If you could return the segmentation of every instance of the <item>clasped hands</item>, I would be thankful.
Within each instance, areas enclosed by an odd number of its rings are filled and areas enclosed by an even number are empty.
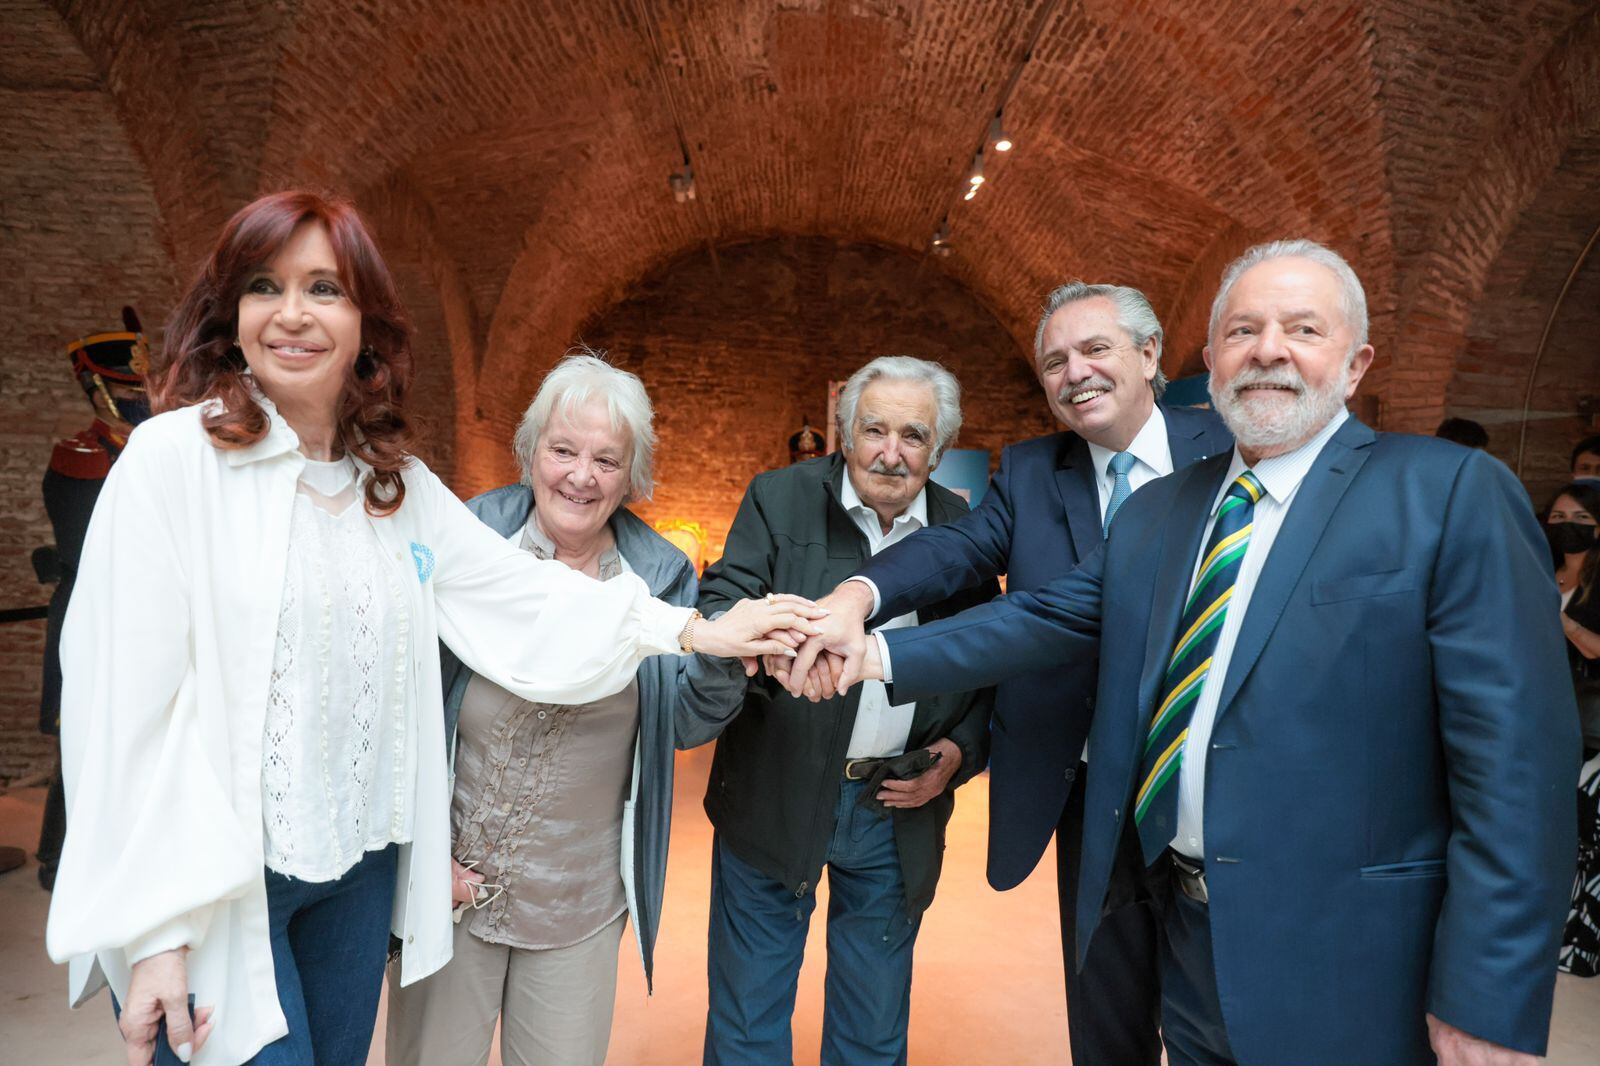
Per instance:
[[[815,603],[821,614],[813,619],[807,630],[793,646],[793,654],[764,655],[761,662],[767,672],[792,695],[816,702],[841,694],[861,680],[881,679],[883,673],[876,640],[867,634],[865,624],[873,609],[873,593],[869,586],[859,581],[847,581]]]

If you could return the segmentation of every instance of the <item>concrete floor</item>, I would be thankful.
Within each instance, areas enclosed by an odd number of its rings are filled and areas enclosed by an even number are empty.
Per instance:
[[[918,943],[912,1007],[910,1060],[920,1066],[1068,1063],[1053,874],[1053,856],[1048,854],[1032,878],[1009,894],[990,891],[983,876],[987,811],[987,778],[979,778],[960,792],[938,898],[927,916]],[[699,804],[709,763],[709,749],[680,755],[677,806],[666,906],[657,956],[656,994],[647,998],[634,942],[626,935],[622,943],[616,1016],[609,1062],[616,1064],[697,1063],[705,1010],[705,934],[711,833]],[[0,1058],[3,1062],[119,1066],[125,1062],[105,998],[76,1013],[65,1008],[65,968],[52,968],[43,951],[43,928],[48,902],[30,867],[0,877]],[[1600,979],[1584,981],[1563,976],[1558,983],[1550,1059],[1553,1066],[1592,1066],[1600,1060]],[[796,1063],[817,1062],[821,1018],[823,899],[819,903],[801,981],[794,1028]],[[0,844],[34,845],[43,790],[25,789],[0,797]],[[368,1063],[382,1064],[382,1021]]]

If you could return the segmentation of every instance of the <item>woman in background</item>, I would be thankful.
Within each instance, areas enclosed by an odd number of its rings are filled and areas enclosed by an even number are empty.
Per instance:
[[[1600,515],[1600,481],[1578,480],[1561,488],[1546,512],[1546,531],[1551,543],[1562,604],[1562,625],[1568,641],[1569,660],[1582,722],[1585,763],[1579,779],[1579,856],[1571,906],[1558,962],[1562,971],[1586,977],[1600,973],[1600,830],[1600,746],[1600,546],[1596,539],[1596,520]]]

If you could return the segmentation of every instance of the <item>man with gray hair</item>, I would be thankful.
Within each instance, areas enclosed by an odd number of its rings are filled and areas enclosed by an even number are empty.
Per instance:
[[[708,960],[709,1003],[704,1060],[717,1066],[793,1061],[790,1021],[818,879],[825,866],[829,874],[828,959],[821,1062],[833,1064],[892,1064],[905,1062],[913,946],[923,912],[934,896],[955,787],[984,769],[992,695],[967,692],[893,704],[878,683],[814,707],[785,691],[769,672],[750,681],[742,710],[718,739],[704,806],[715,828]],[[699,607],[708,617],[743,599],[777,593],[820,596],[870,555],[926,526],[950,523],[968,510],[960,497],[928,480],[961,425],[960,390],[955,378],[936,363],[897,355],[873,360],[851,377],[840,396],[838,428],[843,450],[756,476],[730,528],[723,558],[706,570]],[[949,615],[999,592],[991,581],[968,593],[884,624],[897,625]]]
[[[1254,247],[1226,270],[1212,310],[1207,351],[1212,397],[1238,442],[1233,450],[1153,483],[1126,502],[1103,551],[1066,577],[945,621],[864,640],[864,676],[895,679],[891,699],[991,683],[1068,658],[1099,658],[1077,920],[1080,943],[1090,945],[1109,901],[1149,892],[1162,904],[1162,1031],[1172,1065],[1250,1063],[1520,1066],[1546,1051],[1559,946],[1574,871],[1579,730],[1547,544],[1518,480],[1493,457],[1432,438],[1373,432],[1345,410],[1373,356],[1361,282],[1340,255],[1298,239]]]
[[[970,514],[944,527],[926,530],[871,559],[861,578],[844,583],[826,602],[835,614],[821,623],[824,631],[860,629],[868,617],[897,616],[1004,573],[1011,591],[1033,590],[1066,573],[1099,548],[1114,515],[1134,489],[1229,447],[1232,441],[1214,412],[1161,405],[1165,382],[1160,366],[1163,331],[1147,297],[1131,287],[1073,281],[1049,293],[1035,335],[1034,367],[1052,412],[1065,430],[1005,447],[989,490]],[[1054,835],[1070,1047],[1074,1062],[1153,1066],[1160,1060],[1157,919],[1147,899],[1131,900],[1108,915],[1081,972],[1074,934],[1077,874],[1089,766],[1083,756],[1091,719],[1095,664],[1091,661],[1060,661],[997,686],[991,748],[988,880],[997,891],[1012,889],[1028,878]],[[1062,695],[1084,693],[1064,705]]]

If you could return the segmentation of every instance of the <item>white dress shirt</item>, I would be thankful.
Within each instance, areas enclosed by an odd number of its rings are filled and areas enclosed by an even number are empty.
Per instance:
[[[1191,588],[1206,544],[1229,485],[1247,469],[1255,473],[1266,493],[1254,506],[1251,534],[1212,658],[1212,665],[1204,679],[1188,729],[1178,781],[1177,830],[1172,843],[1174,849],[1196,860],[1204,858],[1203,812],[1205,774],[1211,734],[1232,655],[1256,584],[1278,533],[1304,479],[1329,440],[1349,416],[1343,409],[1313,438],[1292,452],[1266,459],[1251,467],[1246,465],[1236,446],[1228,472],[1213,502],[1189,584]]]
[[[1149,417],[1126,449],[1137,461],[1128,473],[1131,488],[1134,492],[1151,481],[1172,473],[1174,468],[1164,415],[1159,406],[1153,406]],[[1104,518],[1111,499],[1115,478],[1109,469],[1109,463],[1117,452],[1085,439],[1092,460],[1098,496],[1099,514]]]
[[[864,681],[862,687],[856,718],[846,755],[848,759],[882,757],[903,754],[908,739],[915,707],[915,702],[893,705],[889,704],[884,681]],[[868,539],[870,554],[874,555],[927,525],[926,487],[920,491],[905,512],[895,518],[888,533],[883,532],[877,513],[862,502],[851,481],[847,470],[841,487],[841,503]],[[917,625],[917,613],[909,612],[882,623],[873,631]]]

